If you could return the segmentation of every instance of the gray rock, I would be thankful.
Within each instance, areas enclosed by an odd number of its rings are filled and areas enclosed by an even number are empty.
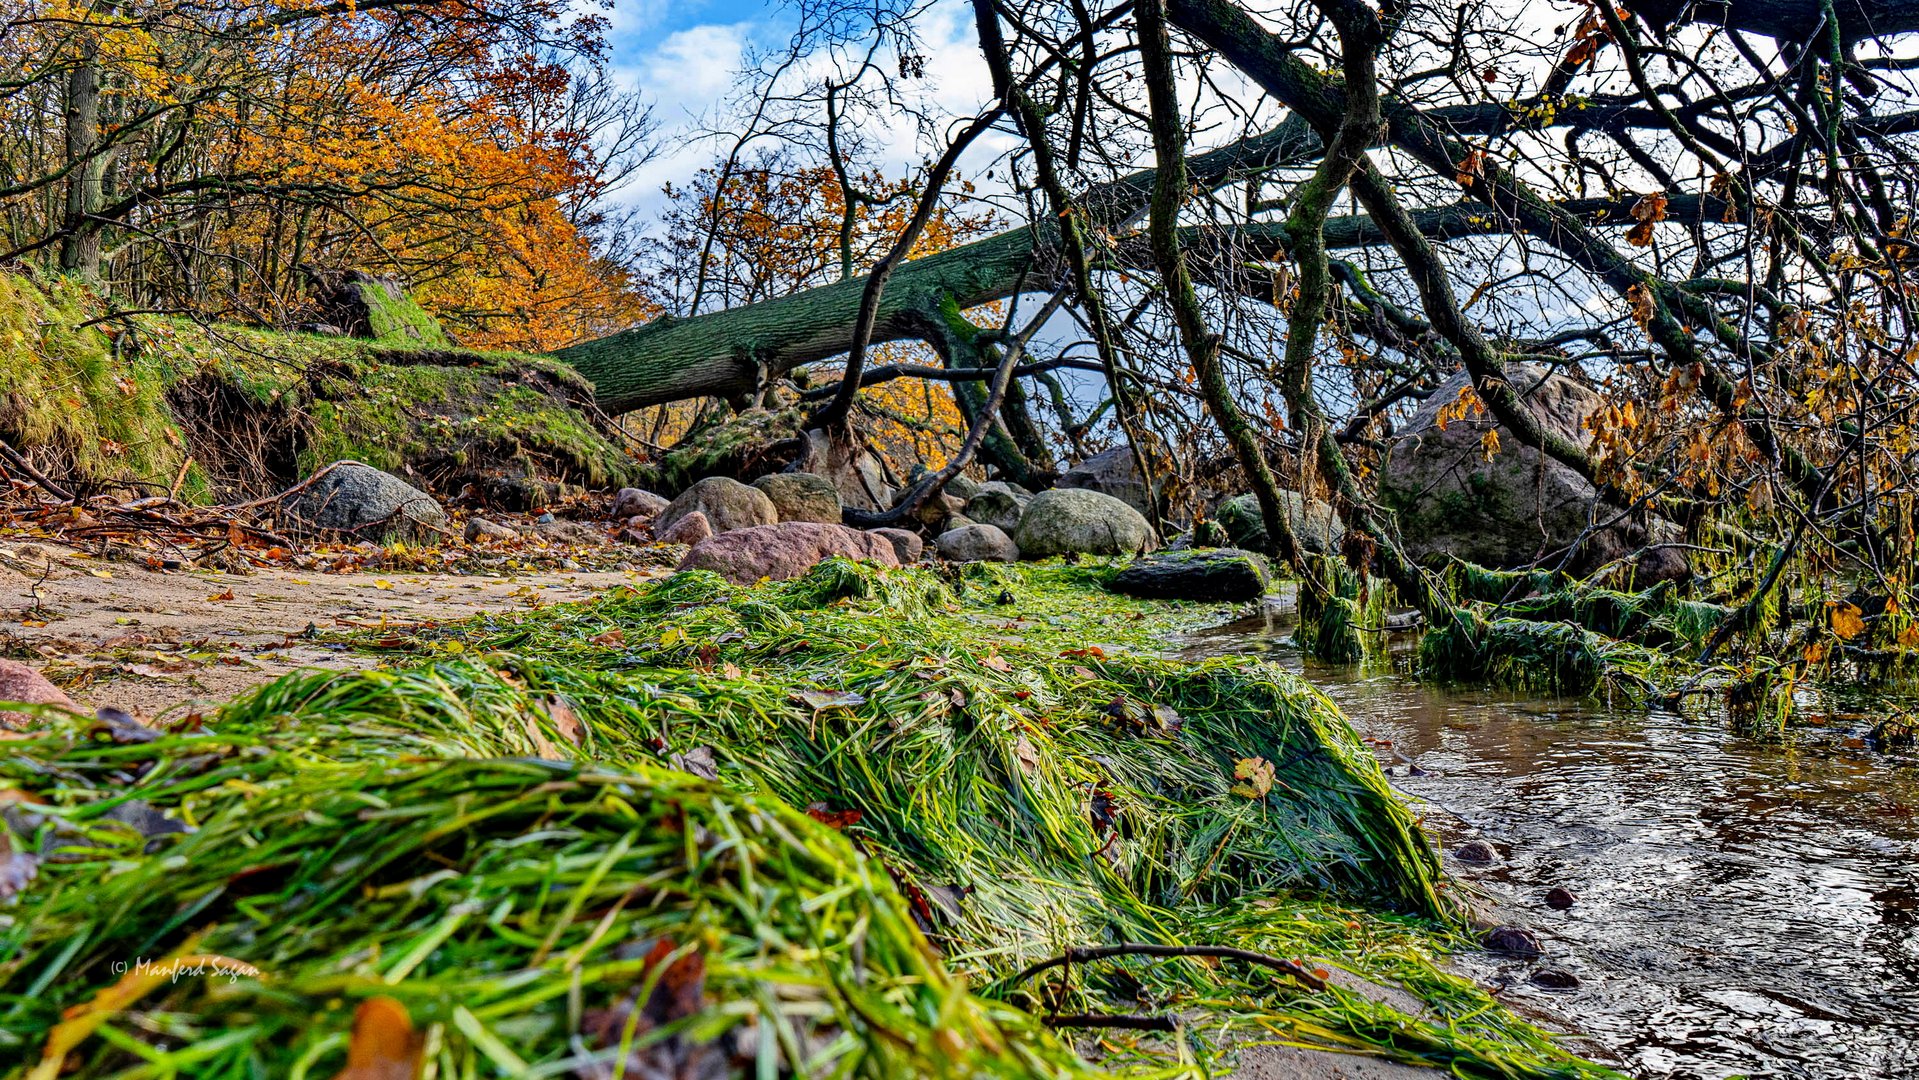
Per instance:
[[[1006,532],[991,524],[969,524],[943,532],[935,541],[936,549],[942,558],[958,562],[986,561],[1015,562],[1020,558],[1020,550]]]
[[[806,521],[830,524],[841,524],[841,503],[838,490],[832,482],[818,475],[802,472],[767,474],[754,480],[751,486],[763,492],[775,506],[780,521]]]
[[[1494,568],[1524,567],[1543,557],[1554,558],[1583,533],[1590,521],[1616,517],[1616,511],[1602,503],[1595,488],[1571,469],[1524,445],[1486,412],[1450,420],[1441,430],[1439,412],[1456,401],[1471,380],[1463,370],[1442,384],[1415,412],[1393,441],[1378,482],[1382,503],[1394,511],[1409,555],[1424,562],[1450,556]],[[1598,392],[1532,364],[1507,364],[1511,381],[1541,426],[1583,446],[1591,439],[1585,423],[1605,404]],[[1568,568],[1582,574],[1648,543],[1647,526],[1629,519],[1590,536]],[[1636,583],[1639,587],[1690,573],[1678,552],[1668,548],[1642,564]],[[1488,430],[1498,430],[1498,451],[1487,461],[1482,439]]]
[[[596,545],[605,542],[605,534],[599,529],[581,522],[561,520],[539,522],[534,529],[534,535],[549,543]]]
[[[1262,556],[1238,549],[1227,548],[1202,551],[1164,552],[1137,559],[1106,584],[1109,589],[1126,595],[1147,599],[1185,600],[1207,602],[1241,602],[1260,598],[1267,590],[1271,572]]]
[[[670,504],[669,500],[655,493],[637,488],[622,488],[616,496],[610,516],[615,520],[627,521],[636,516],[651,520],[658,517]]]
[[[482,517],[472,517],[467,522],[464,531],[464,538],[469,544],[483,539],[500,540],[518,540],[521,534],[515,529]]]
[[[802,575],[823,559],[837,555],[892,567],[900,565],[893,545],[886,537],[836,524],[812,522],[787,522],[735,530],[717,535],[692,546],[678,569],[705,569],[714,571],[736,583],[749,584],[763,579],[785,580]]]
[[[1130,446],[1123,445],[1088,457],[1062,474],[1057,482],[1058,487],[1091,490],[1117,498],[1149,517],[1153,513],[1152,492],[1139,475],[1134,453]]]
[[[933,528],[959,517],[965,505],[961,499],[949,493],[943,492],[937,496],[927,500],[919,509],[917,516],[922,525]]]
[[[694,511],[703,513],[715,534],[745,528],[778,523],[778,509],[763,491],[729,478],[710,477],[696,482],[675,498],[655,520],[654,528],[663,538],[681,518]]]
[[[1306,551],[1316,554],[1329,554],[1337,551],[1346,531],[1345,523],[1331,505],[1319,500],[1303,500],[1296,491],[1282,490],[1280,494],[1296,539]],[[1234,546],[1271,555],[1278,554],[1268,535],[1256,495],[1248,493],[1226,501],[1216,511],[1216,519]]]
[[[296,532],[342,532],[363,540],[430,537],[447,519],[445,511],[432,496],[381,470],[357,462],[341,461],[325,467],[300,488],[282,497],[280,508]]]
[[[695,545],[714,535],[710,522],[703,512],[695,510],[688,513],[663,530],[658,530],[656,525],[656,533],[662,542],[672,544]]]
[[[1144,516],[1117,498],[1084,489],[1052,489],[1033,497],[1022,516],[1014,538],[1023,559],[1037,559],[1071,552],[1104,555],[1138,554],[1158,548],[1158,538]]]
[[[865,510],[880,510],[892,505],[897,491],[887,480],[886,469],[878,457],[861,446],[845,442],[837,443],[819,429],[806,432],[804,450],[795,468],[824,477],[835,486],[842,505]]]
[[[889,541],[894,547],[896,556],[901,565],[910,565],[919,561],[924,551],[924,541],[918,534],[904,529],[884,527],[870,530],[874,535],[882,537]]]
[[[1482,865],[1489,865],[1499,861],[1498,850],[1489,842],[1481,838],[1462,843],[1454,852],[1455,857],[1464,862]]]
[[[978,523],[992,525],[1011,535],[1016,532],[1023,513],[1033,496],[1017,486],[998,481],[982,484],[967,501],[964,511],[966,517]]]
[[[962,504],[976,494],[980,486],[978,482],[962,473],[954,476],[945,486],[944,493],[960,500]]]

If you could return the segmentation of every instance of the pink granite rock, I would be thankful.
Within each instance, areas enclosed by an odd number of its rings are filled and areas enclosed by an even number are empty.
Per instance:
[[[34,704],[58,705],[77,709],[78,707],[67,694],[49,681],[34,668],[14,660],[0,659],[0,701]],[[39,719],[20,712],[0,711],[0,727],[20,730],[36,726]]]
[[[662,542],[676,544],[696,545],[713,536],[712,526],[703,512],[694,510],[674,521],[659,537]]]
[[[678,569],[710,569],[739,584],[749,584],[762,578],[785,580],[800,576],[822,560],[837,555],[890,567],[901,565],[893,543],[885,537],[840,525],[798,521],[733,530],[712,537],[693,546]]]

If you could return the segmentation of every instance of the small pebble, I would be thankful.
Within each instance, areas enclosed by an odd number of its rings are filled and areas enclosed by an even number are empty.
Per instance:
[[[1463,862],[1478,864],[1489,864],[1498,861],[1498,852],[1489,841],[1482,840],[1473,840],[1459,846],[1454,853],[1456,858]]]
[[[1526,928],[1510,925],[1494,927],[1481,937],[1482,945],[1489,951],[1525,958],[1533,958],[1543,955],[1543,949],[1536,935]]]
[[[1572,907],[1578,899],[1574,893],[1563,887],[1554,887],[1546,893],[1544,899],[1545,904],[1552,909],[1564,911]]]
[[[1541,969],[1533,973],[1529,979],[1532,983],[1543,988],[1568,990],[1577,988],[1581,985],[1578,977],[1567,971],[1556,969]]]

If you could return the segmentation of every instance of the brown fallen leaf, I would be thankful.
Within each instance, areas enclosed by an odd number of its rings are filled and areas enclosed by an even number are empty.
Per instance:
[[[210,601],[217,602],[234,601],[236,597],[233,589],[229,588],[221,593],[211,595],[206,598]]]
[[[548,700],[546,710],[557,731],[576,746],[583,745],[584,726],[568,703],[563,699],[556,697]]]
[[[544,760],[557,761],[567,760],[566,755],[550,740],[545,736],[536,720],[531,716],[523,715],[521,719],[523,729],[534,748],[536,755]]]
[[[813,802],[804,809],[808,816],[835,829],[843,829],[860,821],[864,813],[857,808],[843,811],[833,811],[826,802]]]
[[[424,1042],[422,1033],[416,1031],[405,1005],[390,997],[378,996],[361,1002],[356,1010],[347,1055],[347,1064],[333,1080],[415,1080],[420,1071]]]
[[[108,741],[119,744],[146,743],[162,738],[164,734],[147,726],[122,710],[104,706],[96,711],[96,722],[89,731],[89,736],[97,740]]]
[[[987,668],[1004,673],[1009,673],[1013,670],[1011,664],[1002,657],[996,654],[981,659],[980,663]]]
[[[625,641],[624,631],[619,628],[614,628],[589,639],[590,643],[605,647],[616,647],[624,645]]]
[[[676,753],[669,756],[668,763],[671,768],[705,779],[715,781],[719,779],[714,751],[710,746],[698,746],[684,753]]]

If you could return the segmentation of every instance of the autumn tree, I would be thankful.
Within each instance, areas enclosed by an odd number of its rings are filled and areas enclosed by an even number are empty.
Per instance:
[[[412,285],[473,344],[549,349],[648,315],[604,243],[605,197],[648,152],[646,112],[603,71],[603,20],[542,0],[197,5],[133,0],[15,0],[0,31],[7,71],[0,98],[0,186],[8,255],[96,281],[122,309],[158,309],[285,326],[299,320],[320,279],[353,266],[398,276]]]

